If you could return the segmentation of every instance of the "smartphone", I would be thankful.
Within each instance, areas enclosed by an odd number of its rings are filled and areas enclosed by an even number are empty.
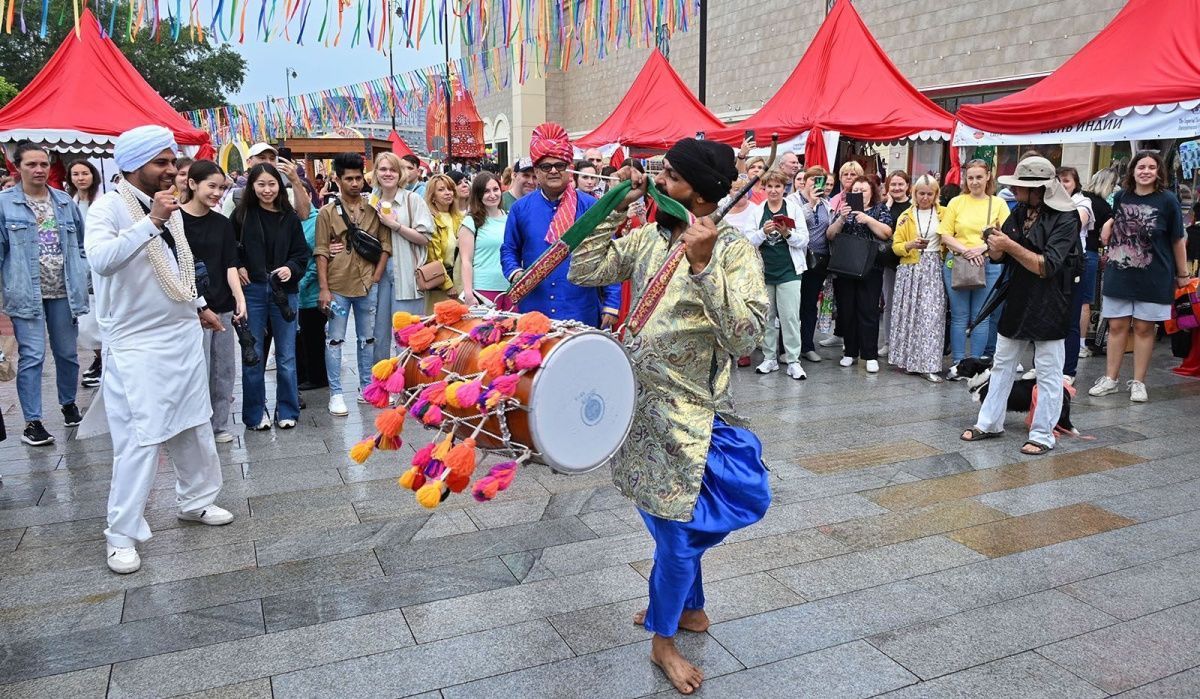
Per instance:
[[[748,141],[755,141],[755,134],[754,130],[746,130],[744,133],[744,139]]]
[[[796,225],[794,220],[782,214],[771,217],[778,227],[791,230],[795,229]]]
[[[706,132],[704,131],[697,131],[696,134],[695,138],[698,140],[704,140],[705,138]]]
[[[818,175],[813,178],[814,184],[814,190],[823,190],[825,187],[827,181],[826,176],[822,175]]]
[[[851,192],[846,195],[846,200],[853,212],[860,212],[864,211],[864,198],[862,192]]]
[[[277,151],[277,157],[289,160],[289,161],[293,160],[293,156],[292,149],[286,146],[280,146]]]

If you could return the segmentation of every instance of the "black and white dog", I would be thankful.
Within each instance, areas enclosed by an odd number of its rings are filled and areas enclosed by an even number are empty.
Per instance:
[[[967,380],[968,389],[975,402],[982,403],[988,392],[990,381],[992,362],[991,358],[983,359],[968,357],[949,368],[948,377],[952,380],[961,378]],[[1013,385],[1007,403],[1007,412],[1028,414],[1033,401],[1033,391],[1036,385],[1036,379],[1017,379]],[[1079,434],[1070,421],[1071,395],[1064,385],[1062,407],[1056,428],[1075,435]]]

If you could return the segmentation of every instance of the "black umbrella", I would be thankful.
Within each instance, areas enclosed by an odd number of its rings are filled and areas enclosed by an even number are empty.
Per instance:
[[[1005,268],[981,308],[979,314],[967,325],[966,334],[969,338],[975,328],[997,310],[1007,296],[1010,283],[1010,274],[1008,264]]]

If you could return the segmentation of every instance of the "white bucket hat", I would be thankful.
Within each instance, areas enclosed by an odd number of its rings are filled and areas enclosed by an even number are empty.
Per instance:
[[[1048,207],[1064,212],[1076,210],[1076,205],[1057,178],[1057,172],[1053,164],[1044,157],[1030,156],[1019,162],[1013,175],[997,177],[997,181],[1005,186],[1030,188],[1045,187],[1043,202]]]

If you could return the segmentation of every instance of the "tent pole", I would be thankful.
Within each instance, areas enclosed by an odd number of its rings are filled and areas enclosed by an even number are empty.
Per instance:
[[[706,104],[707,42],[708,0],[699,0],[699,46],[698,69],[698,99],[701,104]]]

